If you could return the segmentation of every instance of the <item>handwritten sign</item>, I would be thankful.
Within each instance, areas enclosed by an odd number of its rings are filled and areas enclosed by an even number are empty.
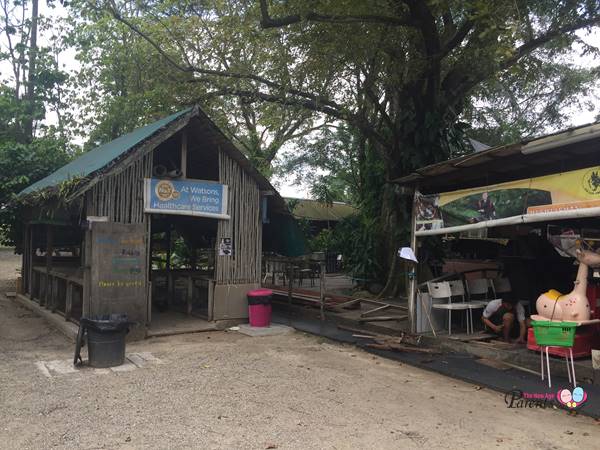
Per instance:
[[[138,224],[124,224],[108,222],[93,222],[91,228],[90,295],[91,301],[89,314],[127,314],[130,320],[142,324],[146,322],[148,307],[148,299],[146,287],[146,281],[147,275],[145,229],[144,225]]]
[[[145,180],[144,198],[145,212],[182,215],[211,217],[221,219],[229,219],[227,212],[228,186],[214,182],[191,180],[172,180],[151,178]]]

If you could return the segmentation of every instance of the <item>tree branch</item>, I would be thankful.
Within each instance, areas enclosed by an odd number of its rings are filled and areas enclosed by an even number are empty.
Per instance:
[[[530,54],[555,38],[563,34],[570,33],[581,29],[600,24],[600,16],[593,17],[579,20],[572,23],[548,30],[534,38],[524,43],[515,49],[512,56],[505,59],[496,66],[491,69],[484,72],[465,72],[461,67],[456,66],[447,73],[443,83],[444,88],[448,93],[448,105],[452,105],[461,99],[472,89],[480,83],[484,81],[495,73],[506,70],[518,63],[524,57]]]
[[[207,97],[212,96],[219,96],[230,95],[248,98],[252,100],[302,107],[312,111],[319,112],[349,123],[361,130],[365,135],[383,146],[387,145],[386,139],[380,134],[367,122],[356,115],[344,110],[340,107],[337,109],[331,107],[311,100],[267,93],[256,91],[233,88],[223,88],[208,93],[198,100],[203,100]]]
[[[579,20],[573,23],[549,30],[535,38],[527,42],[526,42],[516,49],[514,56],[501,63],[501,70],[504,70],[514,65],[518,60],[562,34],[570,33],[581,29],[600,24],[600,16],[596,16],[591,18]]]
[[[290,94],[308,99],[313,102],[320,103],[329,106],[334,109],[341,107],[334,102],[324,97],[279,84],[273,81],[257,75],[210,69],[203,68],[195,66],[183,66],[175,60],[166,52],[161,47],[157,42],[127,19],[122,16],[116,9],[111,6],[109,11],[117,21],[121,22],[144,39],[172,66],[176,69],[183,72],[220,77],[225,78],[255,81],[273,89],[284,91]],[[205,82],[207,78],[199,78],[198,81]],[[189,82],[197,81],[193,79]]]

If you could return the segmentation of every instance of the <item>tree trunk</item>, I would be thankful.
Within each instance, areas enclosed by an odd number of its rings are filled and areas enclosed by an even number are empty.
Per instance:
[[[384,288],[380,294],[380,298],[392,297],[396,297],[403,294],[405,286],[405,278],[403,275],[404,264],[400,261],[397,255],[398,249],[403,246],[406,242],[409,225],[406,219],[407,217],[406,211],[408,204],[407,199],[399,195],[396,186],[390,183],[385,184],[382,202],[381,219],[383,242],[382,254],[384,266],[387,276]]]
[[[33,126],[35,107],[35,82],[36,70],[37,48],[37,36],[38,14],[38,0],[32,0],[31,30],[31,34],[29,52],[28,76],[26,101],[27,105],[27,112],[24,123],[24,135],[26,140],[30,142],[33,138]]]

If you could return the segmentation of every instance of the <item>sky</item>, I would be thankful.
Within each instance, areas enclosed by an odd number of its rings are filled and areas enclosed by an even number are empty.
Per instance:
[[[306,185],[300,185],[294,184],[296,176],[289,176],[287,177],[276,177],[273,181],[275,186],[284,197],[305,198],[309,197],[308,188]],[[600,112],[600,107],[598,105],[592,110],[579,109],[570,111],[571,119],[571,126],[577,126],[593,122],[595,118]],[[589,55],[579,55],[581,48],[575,48],[572,57],[572,62],[584,67],[600,66],[600,58]],[[69,12],[59,3],[53,8],[48,8],[45,0],[41,0],[39,4],[40,6],[40,14],[49,17],[65,17]],[[75,52],[72,50],[61,53],[59,61],[64,70],[74,73],[79,66],[75,58]],[[588,43],[595,46],[600,47],[600,28],[596,28],[591,32],[578,32],[578,36],[583,40]],[[5,79],[10,75],[10,67],[5,63],[0,63],[0,78]],[[40,35],[39,40],[41,45],[48,44],[49,35]],[[598,85],[595,90],[597,96],[600,98],[600,79]],[[6,44],[2,36],[0,39],[0,47],[4,48]],[[49,117],[47,121],[51,122],[56,119]]]

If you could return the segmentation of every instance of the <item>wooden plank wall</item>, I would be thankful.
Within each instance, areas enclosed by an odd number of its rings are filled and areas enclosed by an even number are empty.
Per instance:
[[[219,220],[217,235],[217,252],[215,272],[217,284],[242,284],[259,283],[261,274],[262,234],[262,226],[260,214],[260,188],[253,178],[244,171],[239,164],[219,149],[219,181],[229,186],[228,214],[230,215],[230,220]],[[218,256],[218,248],[221,238],[232,238],[233,256]]]
[[[119,223],[145,223],[143,198],[144,178],[151,176],[152,164],[152,153],[148,153],[130,164],[121,171],[108,175],[86,192],[87,216],[107,216],[109,221]]]

